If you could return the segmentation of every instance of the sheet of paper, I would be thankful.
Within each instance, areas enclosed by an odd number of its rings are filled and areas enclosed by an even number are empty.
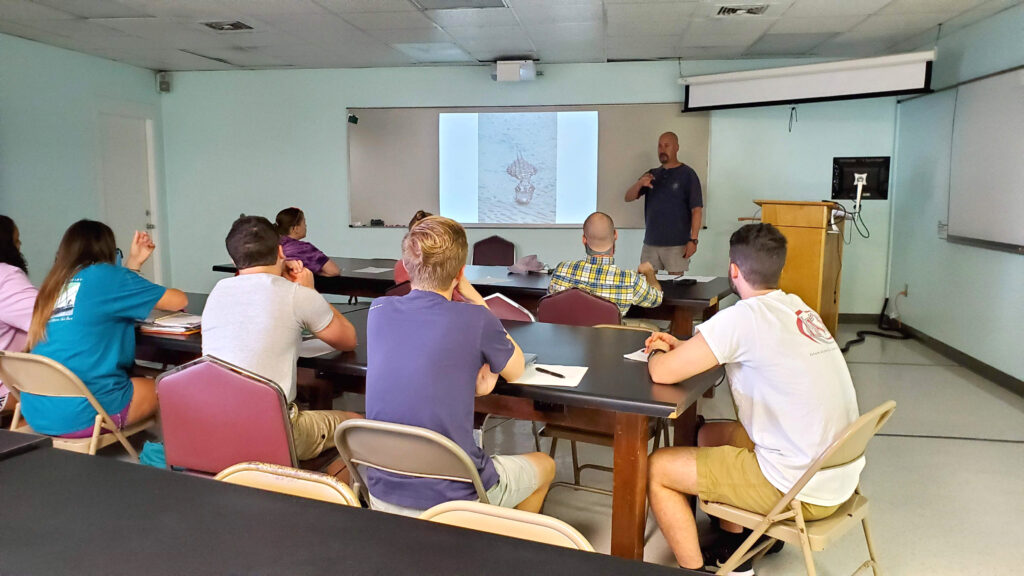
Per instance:
[[[394,269],[390,268],[370,267],[366,267],[361,269],[355,270],[352,272],[363,273],[376,274],[391,271]]]
[[[551,365],[534,363],[527,367],[522,376],[513,383],[527,385],[555,386],[564,387],[577,387],[588,370],[588,367]],[[560,374],[565,377],[561,378],[536,371],[538,367]]]
[[[624,355],[624,358],[637,361],[643,362],[647,362],[649,354],[645,352],[644,347],[634,352]]]
[[[679,278],[692,279],[699,283],[704,283],[713,280],[716,276],[682,276],[673,274],[659,273],[655,275],[659,281],[670,281]]]
[[[482,278],[470,280],[471,284],[476,285],[486,285],[497,284],[511,281],[507,278],[498,278],[487,276]]]
[[[311,338],[302,342],[299,347],[299,357],[306,358],[310,358],[320,356],[336,350],[334,348],[325,342],[317,338]]]

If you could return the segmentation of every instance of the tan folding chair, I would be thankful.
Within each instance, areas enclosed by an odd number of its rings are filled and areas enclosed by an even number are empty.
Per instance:
[[[336,478],[327,474],[278,465],[258,462],[246,462],[231,466],[216,475],[214,479],[233,484],[348,506],[361,507],[356,495],[350,487]]]
[[[0,380],[20,399],[15,408],[10,430],[35,433],[27,423],[21,426],[21,410],[20,393],[29,393],[41,396],[85,398],[97,413],[91,437],[75,439],[52,436],[54,448],[94,455],[98,449],[119,441],[131,456],[138,462],[138,454],[128,441],[127,437],[153,426],[156,420],[152,417],[120,429],[80,379],[63,365],[49,358],[35,354],[0,351]]]
[[[473,484],[480,502],[488,503],[486,492],[476,467],[464,450],[447,437],[428,429],[400,424],[363,419],[350,419],[338,426],[335,432],[336,446],[352,477],[354,484],[366,501],[370,502],[368,489],[359,467],[363,466],[407,476],[448,480]]]
[[[570,444],[573,472],[573,482],[553,482],[551,487],[566,487],[578,490],[612,496],[612,491],[582,484],[581,475],[582,470],[591,469],[612,472],[612,467],[595,464],[579,464],[577,441],[601,446],[612,447],[614,443],[613,432],[603,433],[562,425],[546,424],[536,436],[552,438],[548,455],[554,459],[559,439],[568,440]],[[670,446],[667,418],[651,419],[649,434],[655,439],[653,449],[657,450],[663,441],[665,446]],[[640,332],[651,334],[652,330],[641,327],[615,324],[597,324],[593,328],[612,329]]]
[[[794,486],[779,501],[766,516],[720,503],[700,501],[700,506],[707,514],[751,529],[752,533],[718,571],[719,575],[727,574],[747,559],[760,557],[778,540],[801,546],[808,576],[816,575],[812,551],[822,551],[857,522],[861,522],[870,559],[859,566],[853,575],[870,566],[876,576],[881,576],[881,571],[877,561],[868,523],[868,500],[858,490],[829,517],[815,521],[804,521],[800,502],[794,498],[818,471],[848,465],[863,455],[870,440],[892,415],[897,404],[893,401],[887,401],[856,420],[817,458]],[[763,534],[768,535],[766,541],[755,547],[754,545]]]
[[[434,522],[569,548],[592,552],[595,550],[587,539],[569,524],[549,516],[472,501],[458,500],[443,503],[433,507],[423,513],[420,518]]]

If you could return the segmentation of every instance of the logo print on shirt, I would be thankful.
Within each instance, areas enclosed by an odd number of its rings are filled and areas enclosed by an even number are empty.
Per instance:
[[[796,325],[800,333],[809,339],[820,344],[829,344],[833,342],[833,337],[827,329],[818,315],[812,310],[801,311],[799,309],[796,313]]]
[[[77,296],[80,286],[80,280],[71,280],[64,286],[55,303],[50,321],[69,319],[73,317]]]

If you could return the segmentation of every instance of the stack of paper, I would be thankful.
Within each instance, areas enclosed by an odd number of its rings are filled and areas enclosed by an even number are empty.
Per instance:
[[[144,332],[166,334],[192,334],[200,331],[201,323],[201,316],[181,312],[177,312],[157,317],[152,315],[141,325],[140,329]]]
[[[534,363],[528,366],[520,378],[513,382],[514,384],[571,387],[577,387],[588,370],[587,367],[538,364]],[[539,368],[545,372],[538,371]]]

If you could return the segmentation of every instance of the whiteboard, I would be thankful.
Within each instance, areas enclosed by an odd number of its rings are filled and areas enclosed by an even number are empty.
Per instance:
[[[992,243],[991,247],[1012,250],[1024,247],[1024,71],[1017,70],[960,86],[956,97],[951,154],[948,235],[951,240],[970,240]]]
[[[449,108],[352,108],[347,112],[358,117],[358,124],[348,124],[350,225],[368,225],[371,219],[381,219],[387,225],[405,225],[418,209],[439,214],[438,115],[443,112],[500,112],[597,110],[599,124],[597,209],[610,215],[618,228],[644,228],[644,202],[624,203],[625,192],[645,171],[658,166],[657,141],[660,134],[669,130],[678,134],[680,143],[679,160],[693,168],[701,180],[705,207],[709,204],[707,184],[710,120],[708,112],[681,112],[681,105],[676,103],[618,105]],[[526,227],[580,227],[576,225],[530,225]],[[523,226],[503,224],[486,226],[506,228]]]

